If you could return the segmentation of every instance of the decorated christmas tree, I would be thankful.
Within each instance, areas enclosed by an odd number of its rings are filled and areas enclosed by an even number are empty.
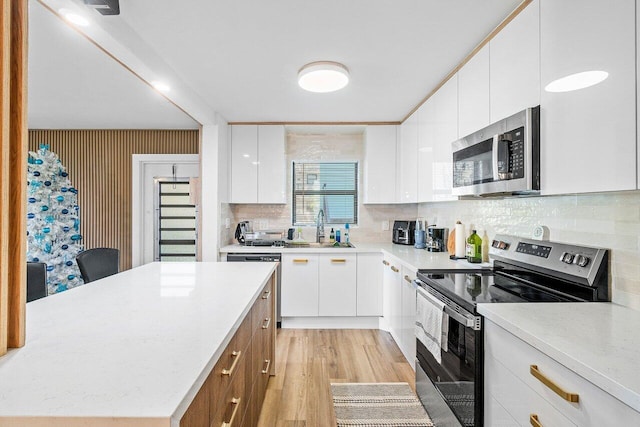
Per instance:
[[[83,249],[81,242],[79,212],[77,201],[77,190],[72,186],[65,168],[56,154],[50,151],[48,145],[41,145],[38,152],[31,152],[28,161],[28,178],[27,261],[46,262],[48,294],[60,292],[83,284],[75,258]]]

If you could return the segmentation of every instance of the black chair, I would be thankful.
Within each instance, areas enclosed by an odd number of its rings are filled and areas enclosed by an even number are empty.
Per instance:
[[[95,248],[81,252],[76,258],[81,274],[85,283],[88,283],[115,274],[119,273],[119,250],[112,248]]]
[[[46,283],[47,279],[46,264],[42,262],[27,262],[27,303],[47,296],[47,285]]]

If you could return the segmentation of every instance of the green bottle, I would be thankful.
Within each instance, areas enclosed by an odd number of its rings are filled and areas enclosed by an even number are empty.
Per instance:
[[[330,243],[332,243],[332,245],[335,241],[335,233],[333,228],[331,228],[330,235]]]
[[[468,238],[466,244],[466,257],[468,262],[473,263],[482,263],[482,239],[476,234],[476,230],[472,230],[472,234]]]

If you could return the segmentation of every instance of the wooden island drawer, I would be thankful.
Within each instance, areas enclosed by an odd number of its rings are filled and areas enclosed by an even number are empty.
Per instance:
[[[265,326],[266,319],[273,320],[271,316],[274,296],[272,280],[265,286],[253,307],[251,312],[252,322],[252,333],[256,331],[259,328]]]

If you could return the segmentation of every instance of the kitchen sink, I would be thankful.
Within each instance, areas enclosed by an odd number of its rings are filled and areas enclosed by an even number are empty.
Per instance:
[[[355,248],[354,244],[348,243],[317,243],[313,242],[303,243],[287,242],[285,245],[286,248],[325,248],[330,249],[341,248]]]

